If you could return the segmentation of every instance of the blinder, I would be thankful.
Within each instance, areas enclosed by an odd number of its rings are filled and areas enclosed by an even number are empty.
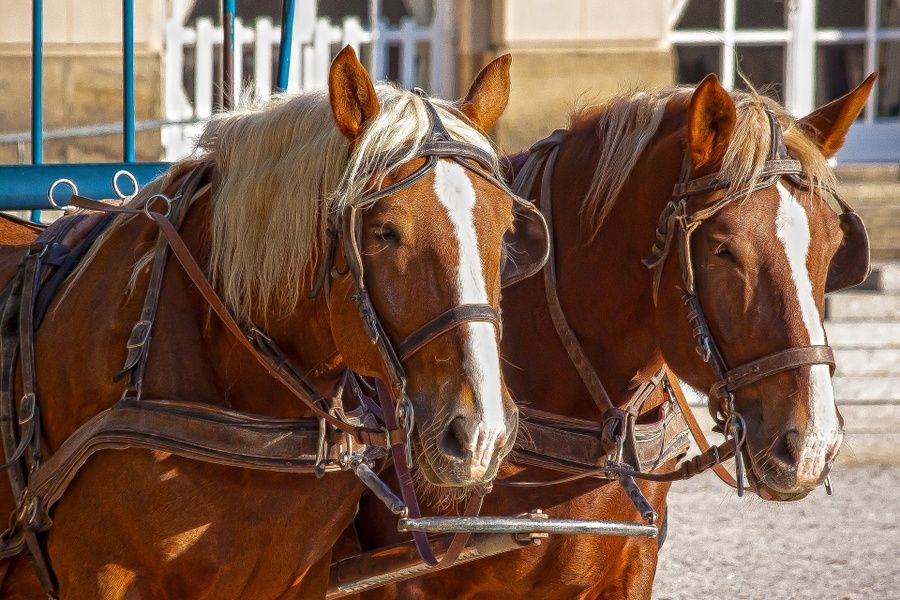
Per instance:
[[[847,205],[840,217],[841,228],[843,232],[843,239],[839,248],[831,260],[826,281],[826,292],[831,292],[856,286],[864,282],[871,272],[869,239],[866,228],[860,216]]]
[[[544,217],[533,204],[517,196],[514,196],[514,219],[513,228],[504,236],[504,251],[501,278],[501,286],[506,287],[514,284],[535,274],[542,269],[548,259],[550,251],[550,244],[548,228]]]

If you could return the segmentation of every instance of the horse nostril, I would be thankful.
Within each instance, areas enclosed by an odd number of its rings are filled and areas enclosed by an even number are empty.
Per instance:
[[[439,447],[442,452],[448,456],[462,460],[466,457],[469,444],[469,437],[466,431],[465,418],[460,416],[453,419],[440,437]]]
[[[804,442],[803,438],[797,430],[791,429],[784,436],[784,444],[792,463],[796,464],[800,462],[802,455],[804,446]]]

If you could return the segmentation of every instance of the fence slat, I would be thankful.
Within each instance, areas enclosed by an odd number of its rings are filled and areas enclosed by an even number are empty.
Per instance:
[[[400,81],[403,87],[410,89],[415,86],[416,43],[416,25],[414,20],[409,18],[404,18],[401,22],[400,35]]]
[[[427,74],[421,73],[433,94],[438,90],[452,96],[451,65],[436,64],[446,60],[450,51],[445,48],[452,33],[445,23],[428,27],[419,26],[413,19],[403,19],[398,27],[394,27],[385,19],[380,19],[377,33],[354,16],[348,17],[338,27],[326,18],[317,18],[317,0],[295,0],[288,84],[288,92],[325,86],[333,53],[339,46],[350,45],[358,52],[365,49],[370,53],[373,79],[389,79],[389,48],[397,47],[399,61],[396,79],[407,88],[417,85],[420,63],[426,56],[420,56],[419,44],[427,45]],[[218,45],[223,44],[224,32],[209,19],[198,19],[194,28],[184,25],[180,15],[184,13],[182,0],[173,0],[175,15],[166,22],[165,111],[168,120],[205,119],[212,115],[215,97],[214,54]],[[250,28],[235,18],[235,51],[233,92],[238,96],[245,83],[242,47],[252,43],[254,64],[253,85],[256,96],[261,99],[270,98],[273,80],[272,61],[276,46],[281,43],[281,31],[268,18],[261,18]],[[167,158],[172,159],[185,155],[190,151],[192,138],[199,130],[197,125],[174,125],[164,128],[162,135]],[[189,101],[183,85],[184,49],[194,53],[193,104]]]
[[[254,59],[254,71],[255,93],[257,99],[264,100],[270,98],[272,91],[272,55],[273,41],[280,39],[280,32],[273,25],[271,20],[267,18],[262,18],[256,21],[255,30]]]
[[[216,36],[212,22],[208,19],[197,19],[197,31],[195,47],[195,73],[194,77],[195,87],[195,116],[199,118],[209,118],[212,114],[213,74],[213,48]]]

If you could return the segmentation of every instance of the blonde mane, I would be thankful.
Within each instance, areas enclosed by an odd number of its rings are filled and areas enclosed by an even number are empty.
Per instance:
[[[210,273],[230,308],[242,318],[251,312],[286,311],[294,307],[312,282],[325,241],[327,216],[357,201],[363,193],[380,184],[380,179],[415,155],[428,133],[429,122],[422,98],[385,82],[375,85],[381,109],[352,149],[333,121],[327,89],[274,97],[266,103],[215,116],[207,125],[196,146],[200,156],[214,161],[220,178],[211,203],[211,236]],[[458,116],[449,101],[431,100],[452,136],[487,151],[496,160],[496,152],[487,138]]]
[[[689,97],[694,88],[672,87],[653,92],[643,92],[615,97],[604,105],[596,118],[595,129],[602,148],[589,190],[584,199],[582,211],[591,219],[596,235],[618,198],[631,172],[659,128],[668,101],[676,96]],[[782,125],[785,142],[792,156],[800,161],[806,174],[820,186],[835,186],[835,177],[826,160],[817,147],[797,125],[797,121],[775,101],[754,91],[731,91],[731,96],[737,108],[737,121],[719,173],[722,180],[729,182],[729,191],[751,186],[758,181],[771,144],[771,134],[765,108],[773,110]],[[585,118],[576,114],[573,119]]]
[[[170,190],[176,180],[204,160],[213,160],[218,177],[210,207],[211,230],[209,274],[234,316],[246,320],[251,314],[286,313],[294,308],[311,285],[325,244],[328,215],[356,202],[364,193],[378,187],[389,173],[414,157],[428,137],[430,123],[422,97],[388,83],[375,84],[381,112],[366,127],[351,151],[350,144],[333,121],[327,89],[272,96],[271,100],[214,116],[206,126],[191,157],[177,163],[128,201],[130,207],[141,207],[153,194]],[[494,175],[502,182],[497,151],[490,140],[463,118],[453,102],[430,98],[445,127],[455,139],[483,149],[491,159]],[[134,217],[122,216],[106,229],[67,280],[67,290],[73,286],[114,230]],[[134,264],[127,292],[132,293],[139,278],[152,261],[152,249]]]

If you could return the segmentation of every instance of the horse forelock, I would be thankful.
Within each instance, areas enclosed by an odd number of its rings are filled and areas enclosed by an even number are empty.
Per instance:
[[[594,236],[599,231],[636,165],[659,129],[669,100],[675,97],[688,97],[694,92],[692,87],[676,86],[659,90],[638,92],[614,97],[597,109],[582,111],[572,116],[573,128],[588,125],[595,133],[600,152],[589,189],[583,200],[582,209],[591,222]],[[792,157],[800,161],[806,174],[819,186],[835,186],[835,177],[826,159],[790,114],[774,100],[754,91],[732,90],[730,94],[736,106],[737,118],[734,130],[719,171],[721,180],[729,182],[730,191],[752,186],[759,178],[771,145],[771,135],[766,109],[773,110],[782,126],[785,142]]]

